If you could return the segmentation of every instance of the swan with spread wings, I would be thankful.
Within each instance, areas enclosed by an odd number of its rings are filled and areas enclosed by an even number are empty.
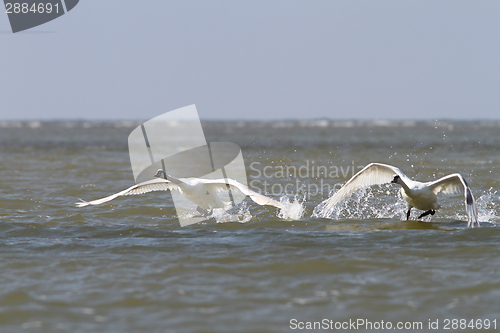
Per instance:
[[[229,178],[221,179],[181,178],[177,178],[165,174],[160,168],[155,175],[155,179],[149,180],[135,185],[118,193],[99,199],[87,202],[82,200],[76,203],[77,207],[82,207],[90,205],[98,205],[112,200],[120,196],[135,195],[155,191],[177,190],[185,197],[189,200],[198,205],[197,209],[202,215],[207,216],[211,214],[213,209],[218,208],[225,208],[224,204],[216,194],[222,191],[237,190],[250,197],[256,203],[260,205],[268,205],[280,208],[284,207],[282,203],[254,191],[247,186]]]
[[[457,173],[451,174],[430,182],[423,182],[415,181],[406,176],[399,168],[390,165],[378,163],[370,163],[351,178],[331,197],[322,203],[323,212],[329,212],[333,206],[349,197],[356,190],[376,184],[395,183],[401,186],[401,193],[407,204],[408,211],[406,215],[408,221],[411,209],[414,208],[425,211],[417,218],[421,218],[428,215],[434,215],[436,211],[441,207],[438,202],[437,194],[440,192],[449,194],[464,193],[465,205],[468,218],[468,226],[480,225],[478,219],[477,207],[474,198],[468,185],[463,176]]]

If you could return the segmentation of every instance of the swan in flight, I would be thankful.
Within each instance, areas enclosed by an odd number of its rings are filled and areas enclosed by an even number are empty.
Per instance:
[[[394,183],[401,185],[401,193],[407,204],[408,210],[406,215],[408,221],[411,209],[414,208],[425,211],[417,218],[421,218],[428,215],[434,215],[436,210],[440,208],[437,198],[437,193],[441,192],[449,194],[464,193],[466,210],[468,217],[468,226],[474,227],[474,222],[479,226],[478,216],[476,204],[474,198],[466,181],[461,174],[456,173],[445,176],[437,180],[424,183],[412,180],[403,173],[399,168],[389,165],[378,163],[370,163],[351,178],[331,197],[323,202],[324,206],[322,211],[327,212],[335,205],[345,199],[358,189],[377,184]]]
[[[224,204],[217,195],[218,192],[232,190],[236,189],[248,196],[255,202],[260,205],[268,205],[283,209],[283,204],[273,199],[253,191],[247,186],[229,178],[223,179],[178,178],[165,174],[160,168],[155,175],[157,178],[140,183],[115,194],[99,199],[88,202],[82,200],[76,203],[76,207],[82,207],[90,205],[98,205],[112,200],[120,196],[140,194],[155,191],[177,190],[185,197],[189,200],[198,205],[197,210],[204,216],[209,216],[214,208],[225,208]]]

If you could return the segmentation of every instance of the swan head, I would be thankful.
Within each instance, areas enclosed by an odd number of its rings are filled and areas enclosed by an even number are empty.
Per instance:
[[[155,175],[153,176],[156,177],[162,178],[164,173],[162,169],[158,169]]]
[[[392,183],[399,183],[400,181],[400,176],[398,175],[396,175],[391,182]]]

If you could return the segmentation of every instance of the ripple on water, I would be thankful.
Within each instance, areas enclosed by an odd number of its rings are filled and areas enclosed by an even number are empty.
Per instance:
[[[266,193],[285,204],[286,210],[258,206],[249,201],[238,211],[244,218],[223,223],[209,221],[181,228],[176,218],[177,213],[168,193],[119,198],[104,205],[77,209],[73,204],[80,198],[88,200],[118,192],[134,183],[126,143],[131,127],[105,125],[67,126],[41,123],[38,127],[3,128],[0,132],[0,156],[2,171],[0,203],[0,332],[15,332],[25,330],[82,332],[193,331],[233,332],[235,326],[246,332],[288,331],[290,318],[306,321],[329,319],[340,321],[358,318],[390,321],[454,318],[499,318],[500,263],[499,196],[497,192],[500,160],[497,150],[500,143],[499,127],[463,122],[368,123],[322,121],[313,123],[285,122],[281,124],[251,123],[208,123],[204,130],[208,140],[236,142],[241,146],[250,180],[268,181],[271,189],[273,184],[290,184],[290,193]],[[411,177],[427,181],[454,171],[464,174],[478,202],[481,228],[467,228],[462,196],[443,196],[443,209],[427,221],[404,220],[405,205],[394,186],[379,186],[357,193],[323,218],[313,214],[316,206],[329,197],[327,185],[336,189],[347,179],[311,173],[313,165],[344,167],[378,161],[397,165]],[[310,174],[266,178],[255,170],[279,165],[301,167]],[[322,182],[326,186],[315,192],[306,190]]]

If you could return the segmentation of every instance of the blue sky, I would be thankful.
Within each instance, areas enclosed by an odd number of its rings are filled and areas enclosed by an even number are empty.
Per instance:
[[[53,21],[20,33],[12,34],[6,13],[0,15],[0,120],[19,119],[147,119],[187,105],[195,104],[202,119],[308,119],[315,118],[350,119],[500,119],[500,1],[168,1],[164,0],[130,1],[82,0],[72,11]]]

